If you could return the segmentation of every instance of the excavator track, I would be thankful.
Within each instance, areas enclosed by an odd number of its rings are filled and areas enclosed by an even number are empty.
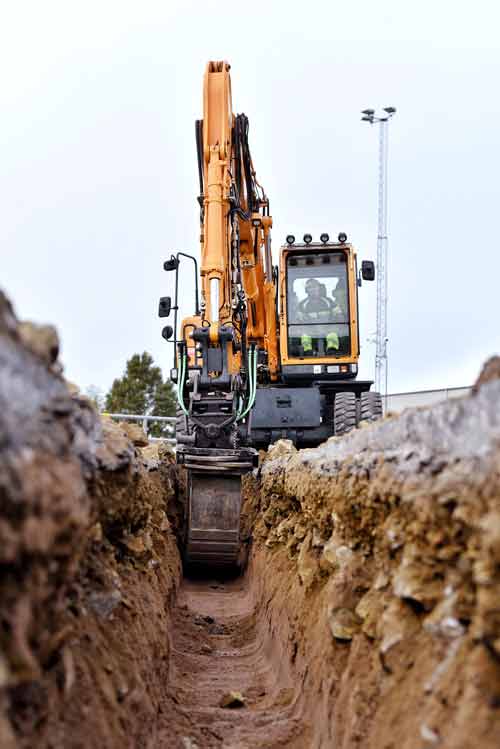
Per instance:
[[[178,455],[178,462],[184,465],[188,473],[187,527],[184,550],[184,562],[188,565],[201,564],[220,567],[233,567],[239,563],[240,547],[241,476],[256,466],[258,456],[255,450],[248,448],[238,450],[189,448]]]

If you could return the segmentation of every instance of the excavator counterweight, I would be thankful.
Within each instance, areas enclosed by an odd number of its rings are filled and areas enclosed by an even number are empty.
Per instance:
[[[372,381],[357,380],[359,349],[357,292],[363,280],[374,280],[374,264],[365,260],[358,274],[356,252],[342,232],[335,243],[324,233],[316,243],[308,233],[300,244],[290,234],[280,252],[280,266],[273,266],[271,247],[272,220],[268,199],[256,176],[250,151],[248,117],[232,112],[229,64],[211,61],[206,68],[203,92],[203,119],[195,123],[200,189],[200,265],[201,296],[198,300],[198,266],[196,257],[179,252],[164,263],[165,270],[176,272],[175,298],[163,297],[160,301],[160,317],[175,313],[174,326],[165,326],[162,336],[175,342],[176,360],[170,379],[177,384],[178,408],[176,429],[177,460],[187,471],[188,500],[184,560],[189,563],[229,566],[237,564],[240,554],[241,477],[258,465],[258,448],[266,448],[277,439],[289,438],[298,446],[315,446],[332,435],[345,433],[364,420],[374,420],[382,415],[381,395],[370,391]],[[194,261],[196,287],[194,314],[178,323],[180,267],[187,261]]]

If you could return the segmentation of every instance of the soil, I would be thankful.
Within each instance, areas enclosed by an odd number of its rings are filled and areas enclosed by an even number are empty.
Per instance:
[[[166,510],[176,491],[176,476],[170,451],[138,450],[121,426],[100,418],[92,404],[66,383],[56,360],[53,331],[45,326],[25,326],[21,329],[9,302],[0,295],[0,748],[11,749],[38,747],[135,747],[148,745],[161,701],[165,698],[168,672],[168,614],[180,576],[180,559]]]
[[[249,562],[242,577],[182,577],[178,541],[182,537],[184,476],[177,473],[170,450],[144,444],[144,437],[104,418],[62,377],[56,332],[50,326],[20,325],[8,301],[0,293],[0,748],[4,749],[109,749],[235,749],[242,748],[341,749],[496,749],[500,744],[500,391],[497,361],[489,364],[471,396],[375,423],[312,450],[297,451],[284,440],[271,447],[257,472],[246,477],[241,531]]]
[[[235,579],[213,578],[183,581],[172,617],[172,653],[168,702],[165,707],[168,728],[158,736],[158,747],[224,747],[235,749],[246,747],[279,747],[306,746],[303,725],[300,718],[299,701],[295,694],[291,665],[285,642],[270,632],[251,574]]]

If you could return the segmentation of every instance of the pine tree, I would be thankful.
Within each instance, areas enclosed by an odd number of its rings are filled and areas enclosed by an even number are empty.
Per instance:
[[[110,390],[106,396],[105,407],[108,413],[122,413],[164,416],[175,416],[175,395],[172,384],[168,381],[164,382],[160,368],[154,365],[153,359],[149,353],[145,352],[141,354],[134,354],[127,362],[123,377],[115,379]],[[156,436],[165,435],[169,433],[167,425],[151,422],[150,433]]]

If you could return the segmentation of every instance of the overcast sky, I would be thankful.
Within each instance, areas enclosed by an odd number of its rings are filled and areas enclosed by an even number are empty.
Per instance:
[[[163,260],[177,249],[198,252],[197,172],[193,121],[201,115],[203,73],[207,60],[227,59],[232,65],[233,109],[250,117],[250,142],[258,177],[270,196],[275,254],[287,234],[346,232],[363,259],[376,258],[377,130],[360,121],[361,108],[395,106],[398,111],[390,126],[389,165],[389,390],[394,391],[471,384],[483,360],[499,350],[500,256],[498,248],[500,75],[499,10],[496,2],[452,0],[411,3],[394,1],[221,3],[102,0],[95,2],[20,0],[3,5],[0,33],[1,116],[0,121],[0,201],[1,285],[13,301],[19,317],[54,323],[60,331],[66,375],[84,389],[92,383],[106,390],[132,353],[147,349],[168,373],[173,347],[161,339],[162,321],[157,318],[158,297],[169,292],[172,279],[162,269]],[[374,346],[366,340],[375,332],[375,283],[361,288],[361,376],[373,376]],[[184,313],[191,313],[191,278],[183,278]]]

